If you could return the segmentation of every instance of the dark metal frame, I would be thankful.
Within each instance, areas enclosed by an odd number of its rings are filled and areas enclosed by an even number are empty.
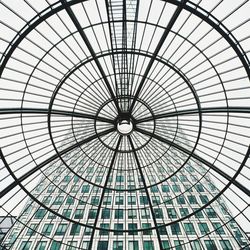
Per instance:
[[[138,24],[152,25],[159,28],[160,25],[138,20],[139,0],[136,6],[135,20],[127,20],[126,7],[126,1],[122,0],[123,12],[122,20],[117,21],[111,18],[109,14],[113,15],[109,0],[105,1],[108,22],[101,22],[102,26],[108,24],[110,44],[110,50],[96,53],[82,26],[74,13],[72,6],[86,2],[82,0],[60,1],[51,5],[32,19],[20,30],[2,55],[0,69],[0,77],[8,67],[8,63],[23,40],[40,24],[61,11],[65,10],[73,23],[77,31],[70,34],[72,37],[76,32],[80,35],[91,56],[84,59],[67,72],[55,88],[48,104],[48,109],[38,108],[25,108],[22,101],[22,108],[12,107],[0,109],[0,114],[4,117],[18,115],[23,119],[24,115],[46,115],[48,132],[51,143],[56,153],[49,157],[21,176],[17,176],[7,159],[4,150],[0,150],[0,156],[5,167],[14,181],[0,191],[0,198],[4,197],[17,187],[22,190],[35,202],[60,218],[82,226],[92,228],[90,248],[91,249],[96,230],[119,232],[113,229],[104,229],[97,226],[104,197],[106,190],[117,191],[117,189],[107,187],[109,179],[111,175],[118,155],[124,153],[131,153],[137,166],[138,176],[142,178],[143,187],[129,190],[136,191],[145,190],[149,203],[149,207],[154,224],[151,228],[132,230],[137,232],[155,229],[161,250],[163,249],[159,228],[186,220],[198,212],[209,206],[231,188],[237,187],[242,194],[250,197],[250,190],[237,179],[246,165],[250,152],[249,145],[246,152],[242,152],[242,160],[232,176],[216,165],[216,161],[221,153],[222,148],[212,163],[196,153],[201,138],[203,125],[203,116],[209,114],[224,115],[228,118],[223,144],[224,145],[228,131],[229,119],[232,114],[250,114],[250,106],[228,106],[228,97],[220,75],[211,61],[201,50],[199,51],[211,65],[218,77],[225,93],[226,106],[203,107],[199,95],[188,76],[178,66],[170,61],[166,61],[159,53],[170,33],[183,37],[172,29],[184,10],[206,22],[212,29],[216,30],[223,40],[227,42],[239,59],[245,72],[250,80],[249,58],[239,42],[229,29],[219,20],[208,11],[187,0],[164,0],[165,3],[176,6],[174,13],[164,30],[160,39],[153,52],[136,48],[136,33]],[[165,144],[169,147],[165,153],[176,150],[186,156],[181,167],[175,173],[179,172],[191,160],[197,161],[203,164],[213,173],[227,181],[224,186],[211,200],[197,210],[179,219],[161,225],[157,223],[153,206],[148,189],[168,180],[171,176],[153,184],[147,185],[142,169],[145,167],[140,160],[144,148],[150,149],[150,144],[154,141]],[[97,210],[97,215],[93,226],[87,223],[83,223],[67,218],[45,205],[26,188],[26,181],[57,159],[76,176],[96,187],[102,188],[101,198]],[[106,102],[101,104],[95,113],[79,112],[74,104],[74,111],[62,110],[54,108],[58,95],[71,75],[92,62],[96,65],[101,77],[97,81],[104,82],[109,94],[106,98]],[[191,93],[197,108],[181,110],[175,107],[175,111],[165,112],[155,112],[149,103],[143,100],[143,91],[150,91],[146,84],[151,78],[154,64],[161,64],[174,72],[182,80]],[[103,186],[85,179],[67,164],[64,155],[78,148],[84,153],[82,147],[95,140],[97,146],[100,142],[99,148],[112,151],[112,159],[107,172]],[[94,134],[86,132],[85,137],[80,139],[73,131],[73,143],[62,150],[58,149],[57,139],[53,133],[53,116],[65,118],[70,116],[72,129],[75,121],[80,118],[94,123]],[[179,119],[188,115],[193,115],[199,125],[195,128],[196,136],[191,150],[180,144],[178,138],[180,131]],[[133,133],[138,133],[135,137],[122,135],[115,136],[117,123],[125,119],[133,122]],[[162,121],[167,121],[172,118],[177,118],[176,129],[174,138],[165,137],[160,133],[164,126],[159,125]],[[122,22],[122,47],[118,49],[112,44],[112,28],[117,22]],[[135,72],[135,58],[150,58],[144,73],[139,74]],[[136,119],[133,113],[142,102],[150,109],[151,115]],[[134,73],[133,80],[136,75],[143,76],[138,80],[134,94],[131,86],[136,82],[128,82],[126,86],[119,86],[119,78],[129,79],[130,73]],[[99,60],[111,56],[114,74],[107,74]],[[100,111],[108,103],[113,103],[115,118],[100,116]],[[127,26],[130,22],[134,24],[132,49],[127,47]],[[121,54],[123,64],[117,73],[115,70],[115,58]],[[138,146],[137,136],[145,136],[149,139],[144,145]],[[114,142],[110,147],[103,143],[102,138],[114,138]],[[126,111],[120,106],[123,99],[127,99],[128,106]],[[105,130],[97,132],[97,122],[104,125]],[[154,123],[152,132],[140,126],[150,127],[150,122]],[[128,65],[128,56],[133,57],[132,67]],[[126,151],[121,146],[127,143],[130,148]],[[109,79],[114,75],[115,85]],[[194,48],[196,45],[184,37]],[[130,230],[123,230],[124,233],[132,231]],[[119,191],[129,191],[124,188]],[[25,88],[23,99],[27,89]],[[21,126],[25,125],[22,120]],[[92,27],[100,24],[93,24]],[[36,67],[42,60],[41,58]],[[79,96],[77,101],[81,100]],[[122,92],[118,91],[119,87]]]

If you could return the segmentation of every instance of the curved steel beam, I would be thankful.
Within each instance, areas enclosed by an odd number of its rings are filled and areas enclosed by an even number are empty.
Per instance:
[[[73,112],[61,110],[52,110],[50,111],[46,109],[27,108],[3,108],[1,109],[0,110],[0,115],[11,114],[50,114],[66,116],[82,118],[91,119],[100,121],[112,124],[115,124],[113,120],[107,118],[101,117],[96,117],[96,115],[85,114],[83,113],[77,112]]]
[[[221,176],[227,180],[231,183],[232,183],[243,192],[247,195],[250,196],[250,190],[234,179],[229,175],[217,167],[213,164],[209,162],[201,157],[185,148],[184,147],[173,142],[160,136],[147,131],[146,130],[135,127],[135,129],[136,131],[154,138],[162,142],[172,146],[188,155],[189,155],[200,162],[204,164],[213,170]]]
[[[61,3],[64,7],[68,14],[78,31],[83,40],[86,45],[98,68],[100,72],[112,98],[114,102],[118,112],[120,115],[121,111],[116,97],[114,94],[110,84],[102,67],[91,44],[88,39],[80,24],[72,10],[70,6],[66,5],[68,3],[64,0],[60,0]]]
[[[170,32],[171,29],[175,23],[183,8],[183,7],[187,1],[188,0],[182,0],[175,11],[170,20],[157,45],[152,57],[149,62],[146,69],[144,74],[143,75],[141,82],[140,82],[135,94],[131,105],[129,109],[129,113],[132,113],[133,108],[138,97],[145,82],[150,70],[151,70],[153,64],[161,48]]]
[[[40,163],[23,175],[21,177],[17,178],[9,167],[8,166],[8,170],[15,181],[5,188],[0,192],[0,198],[1,198],[10,191],[14,188],[20,183],[22,182],[33,174],[40,169],[58,158],[58,157],[63,155],[78,147],[91,141],[97,138],[105,135],[115,130],[115,128],[111,128],[113,129],[106,130],[98,134],[95,134],[76,143],[64,149],[57,154],[57,153],[53,155],[44,161]],[[4,155],[1,149],[0,150],[0,156],[3,160],[4,156]]]
[[[187,115],[197,114],[202,113],[202,114],[209,113],[224,113],[228,112],[231,113],[250,113],[250,107],[216,107],[214,108],[202,108],[198,110],[199,109],[192,109],[177,111],[160,114],[155,114],[154,117],[146,117],[135,121],[135,124],[137,124],[150,121],[152,120],[165,118],[178,116]]]
[[[141,178],[143,183],[144,189],[146,193],[149,204],[150,209],[152,216],[153,221],[157,236],[160,249],[160,250],[164,250],[163,249],[162,243],[159,230],[156,219],[155,214],[153,208],[152,202],[151,201],[149,192],[147,188],[146,182],[142,170],[139,159],[137,155],[136,150],[135,150],[133,142],[130,136],[128,136],[129,141],[135,158],[138,168]]]
[[[122,135],[120,135],[117,143],[116,148],[111,161],[110,165],[105,181],[101,195],[99,203],[97,210],[97,212],[93,227],[90,239],[89,248],[91,250],[92,248],[93,241],[96,227],[98,220],[98,218],[100,214],[101,209],[101,205],[103,201],[107,185],[108,185],[109,178],[114,164],[114,162],[116,158],[122,137]]]

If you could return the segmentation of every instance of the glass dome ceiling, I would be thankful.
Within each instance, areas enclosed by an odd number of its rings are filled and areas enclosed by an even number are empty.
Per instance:
[[[144,245],[143,236],[149,243],[148,232],[157,250],[179,247],[194,249],[195,242],[205,243],[217,233],[219,240],[234,238],[236,249],[247,249],[248,241],[250,209],[249,173],[250,115],[249,54],[250,44],[249,1],[169,0],[87,0],[36,1],[26,0],[16,1],[0,1],[0,52],[0,128],[1,184],[0,225],[14,216],[13,227],[2,235],[1,245],[7,249],[37,249],[31,239],[34,233],[41,240],[46,238],[47,249],[53,249],[54,239],[65,247],[73,246],[77,249],[86,249],[83,244],[75,246],[74,239],[67,236],[68,229],[77,224],[82,231],[87,232],[88,248],[101,249],[96,242],[110,234],[118,238],[117,242],[135,235],[140,235],[144,249],[152,249],[150,243]],[[50,213],[54,216],[50,219],[60,221],[62,234],[48,233],[38,226],[39,213]],[[193,222],[202,211],[205,215],[205,221],[211,224],[211,229],[202,235],[198,231],[199,221]],[[176,225],[181,225],[179,244],[171,243],[171,236],[164,236],[162,230],[177,231]],[[219,218],[217,222],[209,217],[208,209],[215,209]],[[118,248],[118,243],[113,243],[115,249],[131,249],[129,245]],[[113,214],[109,218],[109,222],[105,221],[105,212]],[[222,242],[219,249],[232,249]],[[76,215],[85,209],[89,215]],[[25,245],[14,245],[25,238]],[[174,214],[176,210],[184,211],[182,215]],[[68,200],[73,200],[74,208],[70,207]],[[225,236],[218,233],[219,229],[225,231]],[[224,211],[223,217],[216,209]],[[218,229],[212,223],[220,223]],[[73,216],[66,213],[70,208]],[[106,241],[113,241],[111,236]]]

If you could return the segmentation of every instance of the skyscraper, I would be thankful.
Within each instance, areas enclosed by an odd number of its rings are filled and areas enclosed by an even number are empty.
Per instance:
[[[158,161],[157,170],[150,168],[141,176],[133,170],[135,163],[131,159],[126,161],[123,157],[118,157],[115,161],[112,172],[108,179],[106,189],[98,187],[104,184],[106,176],[106,171],[105,167],[100,168],[74,151],[66,155],[65,160],[70,162],[70,168],[82,177],[80,178],[60,163],[54,162],[46,169],[45,175],[49,177],[41,179],[32,194],[46,206],[47,210],[30,199],[20,215],[19,220],[9,234],[6,242],[6,246],[10,245],[11,249],[49,249],[53,250],[66,249],[88,249],[92,248],[100,250],[109,249],[119,250],[124,249],[134,250],[145,249],[204,249],[211,250],[218,249],[229,250],[240,249],[250,244],[245,235],[234,220],[225,202],[220,198],[200,211],[197,211],[208,203],[218,192],[206,169],[198,162],[189,160],[183,168],[180,159],[186,156],[177,151],[172,152]],[[107,156],[101,158],[101,162],[110,161]],[[152,184],[157,180],[165,180],[156,185]],[[155,225],[164,225],[168,225],[154,229]],[[123,170],[130,164],[127,173]],[[144,188],[144,180],[149,188]]]
[[[15,215],[16,219],[1,241],[1,248],[24,250],[41,249],[58,250],[88,249],[99,250],[161,250],[166,249],[185,250],[222,250],[249,249],[248,228],[250,224],[250,192],[249,188],[250,132],[250,84],[249,52],[250,36],[250,1],[210,0],[71,0],[12,1],[3,0],[0,4],[0,48],[1,52],[0,65],[0,177],[0,217],[5,219]]]

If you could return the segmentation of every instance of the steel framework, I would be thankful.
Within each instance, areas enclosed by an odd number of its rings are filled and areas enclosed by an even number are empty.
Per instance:
[[[155,230],[159,249],[163,249],[160,230],[179,222],[184,222],[222,198],[232,212],[232,217],[221,226],[228,229],[230,221],[236,221],[247,239],[250,211],[250,168],[249,164],[250,144],[250,71],[249,67],[250,35],[249,1],[169,0],[104,0],[53,0],[36,1],[24,0],[18,2],[0,1],[1,24],[0,53],[0,103],[1,183],[0,191],[1,203],[0,212],[1,218],[19,215],[26,198],[65,221],[92,229],[89,248],[92,248],[96,231],[103,231],[128,233]],[[96,207],[97,214],[93,224],[69,218],[42,202],[41,198],[33,193],[41,179],[48,179],[60,189],[59,185],[45,171],[56,162],[63,166],[63,176],[68,170],[83,182],[100,189],[100,201]],[[205,170],[205,174],[196,167],[194,175],[198,183],[204,179],[212,179],[218,192],[212,193],[208,201],[182,218],[158,223],[154,210],[158,205],[153,204],[149,190],[160,185],[180,173],[191,161],[202,165]],[[152,227],[120,230],[101,228],[98,224],[105,193],[122,192],[145,192],[152,219]],[[100,183],[78,172],[80,165],[72,165],[67,157],[68,153],[77,155],[94,166],[95,171],[105,169]],[[124,176],[132,174],[142,182],[130,188],[109,186],[110,177],[116,178],[121,172]],[[151,171],[157,173],[174,154],[180,165],[172,174],[166,170],[155,180],[150,179]],[[15,242],[6,245],[7,237],[1,243],[3,248],[11,249]],[[118,128],[132,124],[128,133]],[[15,223],[21,223],[17,216]],[[69,192],[60,190],[69,196]],[[197,233],[197,239],[202,239]]]

